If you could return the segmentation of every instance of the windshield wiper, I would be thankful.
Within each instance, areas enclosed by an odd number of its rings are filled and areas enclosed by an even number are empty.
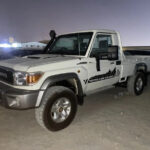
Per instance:
[[[47,54],[56,54],[65,55],[66,53],[58,51],[52,51]]]
[[[54,54],[67,55],[71,53],[67,51],[69,50],[63,49],[57,49],[59,50],[49,51],[49,54]]]

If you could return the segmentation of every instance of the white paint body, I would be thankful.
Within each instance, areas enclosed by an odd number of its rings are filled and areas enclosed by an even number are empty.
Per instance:
[[[85,56],[66,56],[45,54],[39,55],[34,55],[31,57],[39,57],[39,59],[34,59],[27,57],[22,58],[18,58],[2,61],[1,62],[0,66],[5,67],[11,68],[16,71],[20,71],[32,73],[33,72],[38,72],[40,71],[44,73],[44,74],[40,80],[36,84],[28,86],[20,86],[8,85],[18,89],[33,90],[39,90],[45,80],[49,77],[54,75],[58,75],[66,73],[76,73],[78,76],[81,82],[83,90],[84,93],[87,94],[93,91],[97,91],[98,89],[102,89],[108,86],[114,85],[115,84],[119,82],[122,82],[120,78],[126,78],[133,75],[134,74],[135,66],[137,63],[144,62],[148,67],[148,71],[150,71],[150,57],[146,56],[140,57],[135,57],[129,56],[131,57],[125,57],[124,52],[123,54],[122,47],[120,37],[118,32],[113,31],[109,30],[92,30],[88,31],[81,31],[84,32],[93,32],[93,35]],[[115,45],[119,46],[119,60],[121,61],[121,65],[117,65],[113,61],[105,60],[101,60],[100,64],[101,70],[102,71],[97,71],[96,68],[96,59],[90,57],[90,53],[92,49],[93,43],[97,34],[107,34],[112,36],[112,41],[113,45]],[[84,80],[88,79],[93,76],[104,74],[110,70],[113,70],[115,67],[119,73],[118,74],[118,75],[113,78],[108,79],[90,83],[86,84],[85,85]],[[83,62],[87,62],[87,64],[77,65],[77,64]]]

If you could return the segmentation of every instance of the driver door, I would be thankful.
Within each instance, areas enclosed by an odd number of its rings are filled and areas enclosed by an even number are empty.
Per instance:
[[[108,57],[108,48],[113,45],[112,40],[112,35],[110,34],[97,34],[95,39],[91,53],[89,58],[88,69],[89,71],[88,76],[88,80],[87,91],[91,91],[96,90],[100,88],[112,85],[118,82],[119,78],[120,65],[119,67],[116,62],[119,58],[116,60],[110,60]],[[97,56],[101,55],[100,56],[100,57]]]

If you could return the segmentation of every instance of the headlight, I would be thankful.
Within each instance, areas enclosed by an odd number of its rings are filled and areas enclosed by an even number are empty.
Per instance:
[[[31,73],[19,72],[15,72],[14,75],[14,84],[17,85],[32,85],[38,82],[41,77],[42,77],[43,73],[41,72]]]

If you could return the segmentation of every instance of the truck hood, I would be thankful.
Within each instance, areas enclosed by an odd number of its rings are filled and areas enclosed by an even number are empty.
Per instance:
[[[54,63],[58,62],[62,62],[75,59],[78,59],[78,57],[74,56],[70,56],[58,55],[42,54],[38,55],[31,55],[24,57],[17,58],[5,60],[0,62],[0,66],[10,68],[16,70],[22,71],[26,71],[31,67],[39,66],[39,65],[41,66],[42,65]]]

